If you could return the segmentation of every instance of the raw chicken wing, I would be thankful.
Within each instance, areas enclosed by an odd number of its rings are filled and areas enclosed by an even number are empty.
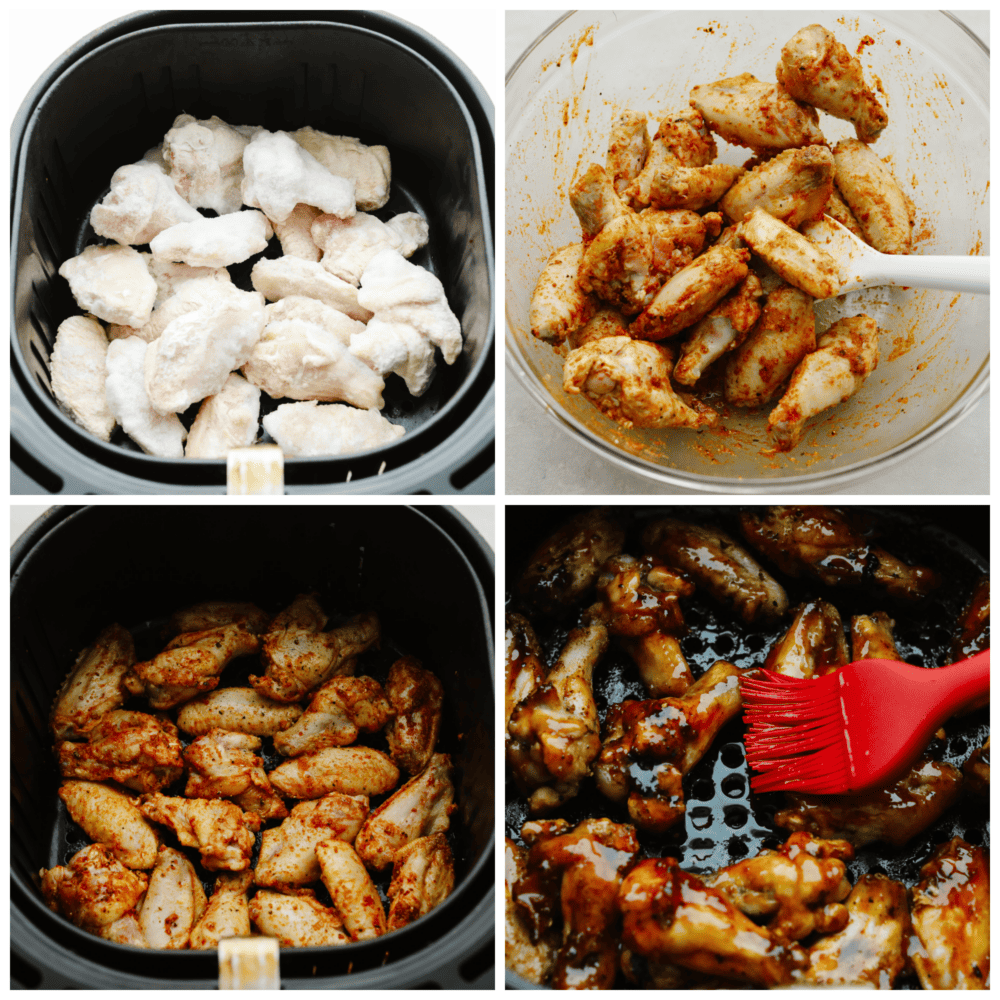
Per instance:
[[[650,149],[650,141],[647,129],[647,119],[645,115],[630,110],[626,110],[619,114],[612,125],[605,166],[607,174],[611,177],[616,194],[623,197],[626,189],[642,170]]]
[[[106,362],[108,339],[101,324],[91,316],[72,316],[58,326],[55,344],[50,357],[50,380],[53,394],[61,408],[70,415],[75,422],[102,440],[109,441],[116,422],[107,404],[105,389],[107,375]]]
[[[836,169],[836,184],[860,226],[868,243],[883,253],[904,254],[910,252],[913,207],[889,169],[866,144],[855,139],[847,139],[838,142],[834,149]]]
[[[81,254],[66,261],[59,267],[59,274],[68,281],[72,295],[82,310],[108,322],[140,327],[149,319],[157,292],[156,283],[151,276],[141,255],[133,247],[117,245],[106,246],[88,246]]]
[[[577,280],[580,288],[621,309],[625,314],[635,314],[650,304],[662,280],[652,271],[653,251],[650,229],[644,217],[630,213],[621,215],[610,221],[588,242],[578,270]]]
[[[353,454],[388,445],[404,435],[405,427],[393,424],[376,410],[361,410],[339,403],[321,405],[316,401],[283,404],[262,419],[264,428],[281,448],[286,458]]]
[[[348,944],[351,939],[342,932],[343,922],[335,910],[325,907],[316,900],[313,892],[301,890],[292,896],[270,891],[260,891],[249,901],[249,916],[263,935],[278,938],[281,947],[300,947]]]
[[[311,262],[319,262],[322,252],[312,239],[311,230],[312,223],[323,214],[320,209],[300,202],[288,217],[282,222],[271,220],[274,232],[278,238],[284,255],[296,257]]]
[[[366,268],[377,253],[384,249],[392,249],[409,258],[417,249],[426,244],[429,235],[426,222],[417,213],[407,213],[384,223],[375,216],[360,212],[346,220],[327,214],[319,215],[314,221],[310,230],[312,241],[324,252],[321,262],[324,267],[336,276],[357,286]],[[417,219],[421,225],[413,223]]]
[[[220,268],[243,262],[266,248],[273,231],[268,219],[259,211],[250,210],[234,212],[213,218],[201,218],[196,221],[179,223],[163,231],[148,243],[155,260],[180,262],[193,266]]]
[[[135,799],[106,785],[87,781],[71,780],[63,783],[57,792],[65,804],[70,818],[83,829],[90,839],[104,846],[129,869],[146,869],[153,867],[156,861],[158,844],[155,832],[143,817]]]
[[[263,697],[251,688],[243,687],[233,687],[216,691],[187,702],[179,711],[177,721],[180,731],[198,736],[204,735],[217,728],[258,736],[273,736],[290,727],[303,714],[300,705],[282,703]]]
[[[192,865],[183,853],[168,847],[161,847],[156,866],[150,874],[149,885],[138,916],[139,923],[147,948],[174,950],[188,948],[192,929],[205,913],[207,902],[204,890]]]
[[[366,324],[318,300],[300,295],[290,295],[265,306],[266,323],[288,320],[303,320],[321,327],[345,346],[349,346],[352,334],[364,329]]]
[[[578,243],[558,248],[549,257],[536,283],[530,303],[529,320],[533,337],[556,344],[562,343],[566,337],[590,321],[598,309],[597,299],[581,289],[577,281],[578,270],[584,255],[586,245]]]
[[[686,107],[664,117],[660,122],[652,143],[648,143],[649,150],[633,182],[626,188],[624,195],[635,208],[647,206],[651,200],[654,183],[660,175],[670,176],[677,168],[695,168],[704,167],[716,160],[717,148],[700,112]]]
[[[332,748],[304,754],[282,764],[268,773],[272,786],[288,797],[304,799],[316,799],[335,791],[350,795],[379,795],[394,789],[399,777],[399,771],[386,754],[368,747]]]
[[[214,950],[219,941],[226,938],[251,936],[251,929],[247,897],[247,892],[252,882],[252,872],[245,871],[237,873],[223,872],[217,876],[212,895],[208,901],[205,912],[192,929],[190,936],[190,949]]]
[[[612,220],[628,210],[616,193],[611,179],[600,164],[591,164],[586,171],[573,182],[569,194],[570,203],[577,215],[582,227],[585,241],[593,238]]]
[[[371,211],[382,207],[388,202],[391,176],[390,150],[384,145],[367,146],[355,138],[328,134],[306,126],[290,134],[291,138],[314,157],[334,175],[354,182],[357,209]]]
[[[342,918],[352,941],[368,940],[383,935],[386,930],[386,916],[381,900],[361,859],[350,844],[342,841],[324,841],[317,845],[316,852],[322,875],[322,880],[328,891],[334,906]]]
[[[415,775],[426,767],[431,758],[440,732],[443,694],[441,682],[431,671],[424,669],[417,658],[408,656],[396,661],[391,668],[386,683],[386,693],[395,716],[389,723],[386,732],[390,755],[399,768],[411,775]]]
[[[444,834],[439,833],[417,839],[399,850],[395,855],[392,879],[387,893],[391,901],[387,924],[389,932],[403,927],[429,912],[447,898],[454,886],[454,864],[451,851]]]
[[[228,377],[221,390],[203,401],[190,429],[185,449],[185,458],[225,459],[230,449],[253,445],[259,431],[260,390],[234,371]]]
[[[251,272],[251,282],[254,288],[262,293],[268,301],[276,301],[289,296],[301,296],[318,300],[356,320],[366,323],[372,316],[372,312],[358,304],[358,290],[355,286],[336,277],[322,267],[320,263],[289,256],[274,259],[262,258],[256,262]]]

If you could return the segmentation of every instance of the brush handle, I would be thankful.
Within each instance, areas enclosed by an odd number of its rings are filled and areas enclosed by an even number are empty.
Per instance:
[[[990,650],[986,649],[965,660],[950,665],[927,671],[927,686],[933,686],[940,691],[940,699],[939,711],[935,711],[935,716],[942,723],[966,705],[989,693],[989,676]]]
[[[863,274],[866,285],[891,285],[942,289],[961,292],[990,294],[989,257],[966,256],[879,255],[878,262]]]

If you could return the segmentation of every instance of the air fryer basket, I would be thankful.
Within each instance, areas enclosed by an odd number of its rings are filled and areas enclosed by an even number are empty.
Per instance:
[[[12,331],[12,456],[17,468],[51,493],[224,492],[225,461],[166,459],[145,455],[119,428],[107,444],[83,431],[58,408],[50,392],[47,361],[60,321],[80,312],[57,268],[97,239],[89,224],[90,209],[106,195],[112,172],[158,143],[179,112],[290,131],[306,125],[388,146],[393,160],[391,198],[378,217],[416,209],[430,221],[431,242],[413,258],[441,277],[450,305],[461,321],[466,346],[454,366],[441,364],[426,395],[414,399],[395,376],[388,380],[383,414],[408,432],[392,445],[353,456],[287,460],[286,492],[461,492],[493,465],[493,274],[492,223],[484,156],[493,157],[492,109],[480,86],[452,55],[428,36],[383,14],[330,19],[199,22],[195,11],[126,17],[102,30],[96,47],[89,38],[27,97],[15,127]],[[281,254],[276,238],[265,252],[229,269],[235,283],[248,290],[250,269],[258,257]],[[262,414],[279,404],[263,398]],[[194,406],[182,418],[189,424],[197,410]]]
[[[893,509],[867,508],[877,515],[884,548],[912,562],[923,562],[945,573],[945,586],[917,609],[885,604],[896,623],[895,636],[902,658],[915,665],[946,664],[958,614],[980,573],[989,570],[989,506],[978,506],[925,506]],[[674,856],[686,870],[704,874],[782,844],[789,834],[772,822],[784,796],[778,793],[751,796],[743,743],[743,722],[738,717],[725,726],[702,759],[684,779],[686,810],[683,826],[660,837],[640,833],[641,857]],[[687,633],[679,641],[696,678],[720,658],[742,667],[760,665],[766,652],[788,627],[788,618],[771,627],[750,628],[704,598],[683,601]],[[934,847],[957,835],[989,849],[989,816],[981,801],[966,795],[936,823],[899,849],[876,843],[856,850],[856,859],[848,864],[848,878],[853,885],[862,874],[880,873],[912,885]],[[534,547],[581,508],[546,508],[528,506],[507,508],[506,586],[509,610],[517,610],[510,593]],[[734,513],[747,507],[706,505],[693,507],[615,507],[629,526],[625,552],[637,554],[641,523],[662,515],[721,526],[740,539]],[[613,644],[594,672],[594,689],[602,722],[608,706],[628,698],[644,699],[649,697],[630,658]],[[989,735],[989,707],[946,723],[946,743],[932,745],[931,755],[958,768]],[[612,805],[590,786],[558,814],[574,825],[591,816],[607,816],[617,822],[631,823],[625,810]],[[846,624],[851,614],[870,613],[883,607],[869,594],[826,590],[823,595],[838,608]],[[529,816],[508,771],[505,815],[506,835],[519,841],[520,826]],[[553,663],[575,618],[545,625],[538,632],[547,663]],[[779,576],[792,605],[816,596],[814,585]],[[507,986],[520,989],[539,989],[507,969]],[[897,982],[897,988],[919,988],[914,979]],[[616,986],[628,986],[620,975]]]
[[[281,977],[285,988],[493,987],[493,785],[492,555],[463,520],[441,507],[304,507],[291,516],[277,507],[100,507],[55,509],[29,529],[12,551],[11,628],[11,935],[13,975],[26,986],[110,988],[213,988],[218,976],[216,953],[142,951],[102,940],[83,931],[47,908],[38,888],[38,869],[62,862],[83,845],[55,793],[59,781],[46,720],[52,697],[79,652],[104,625],[117,620],[136,633],[138,644],[154,642],[166,614],[183,605],[220,596],[256,602],[268,610],[278,610],[300,591],[318,590],[324,608],[338,615],[372,607],[379,612],[384,634],[381,651],[362,662],[378,676],[400,651],[414,654],[439,675],[446,691],[440,746],[455,762],[456,810],[449,835],[456,860],[456,887],[446,902],[410,926],[380,939],[332,948],[285,949],[281,954]]]

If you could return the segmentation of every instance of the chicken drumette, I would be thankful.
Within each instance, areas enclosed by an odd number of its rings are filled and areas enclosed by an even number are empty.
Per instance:
[[[394,858],[393,874],[387,894],[391,901],[387,921],[387,929],[391,931],[409,924],[441,903],[452,891],[455,877],[452,853],[444,834],[439,833],[416,839],[398,850]]]
[[[806,602],[797,609],[791,626],[782,639],[771,648],[763,668],[791,677],[806,678],[824,675],[850,662],[842,619],[837,609],[827,602],[820,600]]]
[[[417,658],[408,656],[396,661],[390,669],[386,682],[386,694],[394,716],[388,723],[386,734],[390,754],[397,766],[408,774],[415,775],[426,767],[432,756],[441,727],[443,687],[436,675],[423,667]]]
[[[248,871],[234,873],[224,872],[217,876],[212,895],[201,918],[191,930],[190,949],[214,949],[223,938],[250,937],[251,931],[247,894],[252,881],[252,873]]]

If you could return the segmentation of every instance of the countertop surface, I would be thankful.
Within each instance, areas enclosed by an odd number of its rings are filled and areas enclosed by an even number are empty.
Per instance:
[[[513,374],[505,372],[506,417],[505,478],[507,495],[696,495],[700,492],[661,484],[611,464],[572,438],[542,412]],[[987,392],[965,419],[938,440],[886,471],[825,492],[849,495],[989,495],[989,396]],[[505,66],[507,71],[527,47],[565,12],[561,11],[506,11]],[[989,11],[952,12],[989,45]]]

